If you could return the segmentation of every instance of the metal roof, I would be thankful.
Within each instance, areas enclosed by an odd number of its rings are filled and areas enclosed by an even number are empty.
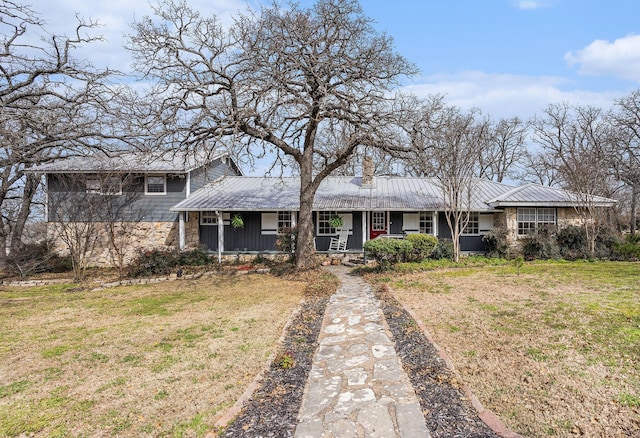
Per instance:
[[[442,194],[434,178],[390,177],[378,176],[372,186],[361,186],[361,177],[327,177],[320,185],[314,198],[313,209],[323,211],[345,211],[393,210],[410,211],[444,210],[444,202]],[[299,177],[270,178],[264,177],[244,177],[226,176],[201,188],[185,200],[172,207],[171,211],[233,210],[266,211],[299,209],[300,188]],[[472,193],[471,209],[475,211],[492,211],[496,210],[485,201],[494,198],[513,189],[512,186],[485,180],[477,180]]]
[[[520,187],[517,187],[488,201],[489,204],[496,207],[521,206],[560,206],[571,207],[584,205],[586,197],[576,193],[561,189],[531,183]],[[592,199],[596,205],[607,207],[613,206],[617,200],[597,196],[593,196]]]
[[[146,152],[122,152],[108,156],[104,152],[86,156],[79,156],[62,159],[28,169],[30,172],[45,173],[99,173],[121,171],[140,173],[188,172],[215,160],[230,155],[224,149],[205,150],[204,149],[194,152],[177,152],[173,150],[161,150]]]

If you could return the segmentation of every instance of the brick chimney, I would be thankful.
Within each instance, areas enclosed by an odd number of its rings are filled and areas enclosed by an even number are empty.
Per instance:
[[[374,167],[373,160],[370,156],[366,156],[363,160],[362,167],[362,171],[361,186],[366,187],[372,187],[374,184]]]

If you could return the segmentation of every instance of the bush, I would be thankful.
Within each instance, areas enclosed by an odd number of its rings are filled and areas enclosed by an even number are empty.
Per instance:
[[[8,274],[25,278],[34,274],[48,272],[67,272],[71,271],[71,259],[69,256],[65,257],[61,257],[53,253],[50,243],[46,241],[31,243],[21,243],[18,251],[13,253],[8,261],[7,270]]]
[[[203,247],[199,247],[192,250],[180,253],[178,257],[177,264],[180,266],[204,266],[212,264],[213,260],[210,256],[207,250]]]
[[[184,266],[205,266],[215,263],[206,250],[202,247],[180,253],[172,251],[157,249],[139,252],[138,257],[131,262],[128,269],[129,276],[136,277],[144,276],[165,275],[170,274],[178,268]]]
[[[589,252],[587,239],[585,230],[583,227],[575,226],[568,226],[558,231],[556,238],[560,255],[567,260],[575,260],[581,258],[587,258]]]
[[[598,235],[596,237],[595,247],[596,253],[596,257],[602,259],[615,260],[619,260],[625,257],[618,249],[623,243],[620,236],[616,230],[608,226],[605,226],[600,228]]]
[[[559,257],[559,251],[556,240],[551,230],[540,229],[538,233],[526,237],[522,242],[522,255],[526,261],[537,260],[553,259]]]
[[[624,242],[616,244],[616,249],[621,255],[625,260],[640,260],[640,234],[636,233],[637,234],[630,234],[626,236]]]
[[[454,257],[453,242],[451,239],[441,239],[434,248],[431,252],[430,257],[433,259],[439,260],[444,259],[453,260]]]
[[[378,271],[384,271],[389,269],[394,265],[405,260],[413,254],[413,246],[410,241],[403,239],[375,239],[367,241],[364,245],[364,249],[367,254],[375,259],[378,263]]]
[[[507,239],[508,233],[506,227],[498,227],[493,229],[483,236],[482,240],[484,241],[487,247],[487,252],[490,257],[506,258],[508,254],[509,250],[509,245]]]
[[[406,236],[406,240],[411,243],[413,247],[413,251],[409,256],[408,261],[422,261],[428,258],[435,247],[438,243],[438,239],[434,236],[429,234],[410,234]]]

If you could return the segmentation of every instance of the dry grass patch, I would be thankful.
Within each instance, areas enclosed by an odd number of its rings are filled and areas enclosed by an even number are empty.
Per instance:
[[[211,429],[217,417],[237,399],[247,385],[263,367],[268,356],[272,353],[285,323],[302,298],[307,283],[281,279],[266,275],[212,277],[141,286],[124,287],[93,292],[66,285],[17,289],[0,289],[0,436],[15,436],[25,433],[41,436],[201,436]]]
[[[371,278],[389,284],[397,298],[414,311],[452,358],[459,372],[485,406],[499,415],[510,428],[528,437],[567,436],[614,437],[640,437],[640,263],[549,263],[525,264],[518,275],[514,266],[449,269],[394,275],[378,275]]]

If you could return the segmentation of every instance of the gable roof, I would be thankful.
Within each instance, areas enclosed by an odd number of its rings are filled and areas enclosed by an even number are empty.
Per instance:
[[[433,178],[402,177],[389,177],[379,176],[375,178],[375,184],[368,186],[362,186],[360,177],[341,176],[343,177],[329,177],[322,181],[314,197],[313,209],[324,211],[358,211],[381,210],[417,211],[440,210],[444,209],[444,201],[441,192]],[[223,177],[217,181],[210,183],[192,194],[190,197],[171,208],[172,211],[231,210],[266,211],[299,209],[300,182],[298,177],[269,178],[265,177]],[[493,198],[513,189],[514,187],[486,180],[478,180],[471,198],[471,208],[475,211],[495,211],[494,207],[484,201]]]
[[[167,172],[186,173],[211,162],[229,156],[226,150],[218,148],[211,150],[201,150],[194,152],[181,152],[170,150],[165,150],[142,152],[124,152],[108,155],[101,153],[85,156],[77,156],[63,159],[27,169],[31,172],[44,173],[103,173],[112,172],[151,173],[162,173]]]
[[[586,199],[584,195],[580,195],[576,193],[561,189],[531,183],[520,187],[517,187],[488,201],[488,204],[495,207],[540,206],[569,207],[584,205]],[[596,206],[609,207],[615,205],[616,201],[612,199],[596,196],[595,195],[592,199]]]

